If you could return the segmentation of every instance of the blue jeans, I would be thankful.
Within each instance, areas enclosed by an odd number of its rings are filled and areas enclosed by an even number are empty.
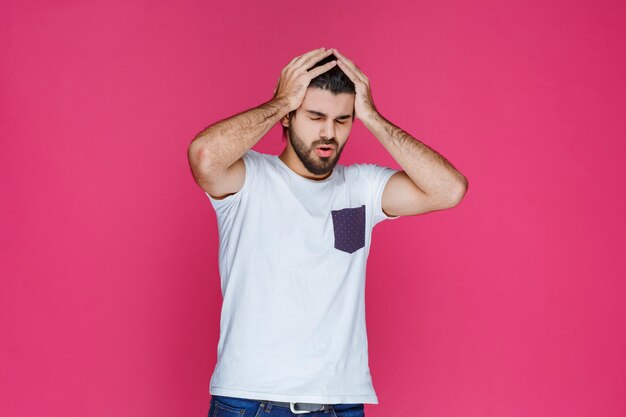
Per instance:
[[[301,417],[364,417],[364,403],[359,403],[349,404],[345,403],[341,404],[330,404],[326,407],[326,411],[314,411],[302,414],[293,414],[288,406],[280,405],[275,402],[267,400],[256,400],[234,397],[213,395],[211,399],[208,417],[292,417],[296,416]],[[300,409],[296,403],[296,410]]]

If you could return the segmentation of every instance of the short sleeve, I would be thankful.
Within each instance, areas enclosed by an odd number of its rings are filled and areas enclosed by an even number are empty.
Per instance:
[[[257,151],[249,150],[242,156],[245,167],[245,177],[244,182],[240,190],[221,199],[217,199],[213,197],[207,192],[205,192],[217,214],[225,214],[231,211],[237,207],[244,196],[248,194],[249,189],[258,169],[258,161],[261,156]]]
[[[391,176],[400,171],[387,167],[381,166],[374,164],[363,164],[370,188],[371,203],[372,211],[373,226],[384,220],[393,220],[398,218],[401,216],[387,216],[382,209],[382,195],[386,185]]]

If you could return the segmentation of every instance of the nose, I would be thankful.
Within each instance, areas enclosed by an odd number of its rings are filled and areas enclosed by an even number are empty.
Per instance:
[[[335,138],[335,130],[334,121],[331,120],[331,121],[323,125],[322,131],[320,132],[320,136],[325,139],[328,139]]]

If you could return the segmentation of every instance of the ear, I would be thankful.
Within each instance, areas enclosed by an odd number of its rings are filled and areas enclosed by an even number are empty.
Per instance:
[[[282,125],[285,127],[288,127],[290,122],[289,115],[287,114],[280,120]]]

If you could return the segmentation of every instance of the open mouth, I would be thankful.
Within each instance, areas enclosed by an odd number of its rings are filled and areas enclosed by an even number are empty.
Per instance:
[[[321,146],[314,149],[319,156],[323,157],[327,157],[331,156],[332,152],[334,151],[334,147],[330,146]]]

